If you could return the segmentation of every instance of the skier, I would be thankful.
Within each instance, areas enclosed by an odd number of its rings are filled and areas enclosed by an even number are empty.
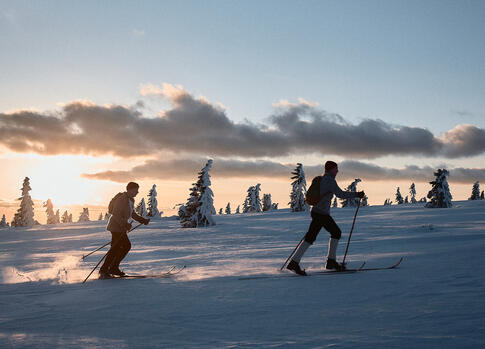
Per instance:
[[[357,197],[362,198],[366,195],[363,191],[357,192],[350,192],[342,191],[338,185],[335,179],[338,172],[338,164],[332,161],[325,162],[325,172],[320,181],[320,198],[317,204],[312,207],[311,214],[312,220],[304,239],[293,255],[292,259],[288,264],[286,268],[300,275],[306,275],[305,270],[301,269],[299,264],[302,257],[308,248],[312,245],[323,226],[331,235],[329,242],[327,259],[325,268],[340,271],[345,270],[345,266],[336,262],[336,253],[339,240],[341,236],[341,230],[330,215],[330,205],[334,194],[341,199],[348,199]]]
[[[148,224],[150,220],[142,217],[137,214],[134,209],[134,197],[138,194],[139,186],[137,183],[129,182],[126,187],[126,192],[119,193],[110,201],[110,211],[111,215],[108,222],[107,229],[112,235],[111,246],[106,256],[104,263],[100,269],[99,274],[100,279],[110,278],[114,275],[122,276],[126,274],[119,269],[120,262],[123,260],[131,248],[131,244],[127,234],[131,229],[132,226],[130,220],[131,218],[146,225]]]

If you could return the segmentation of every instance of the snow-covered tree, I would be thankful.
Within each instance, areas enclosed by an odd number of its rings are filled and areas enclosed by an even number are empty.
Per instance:
[[[384,206],[391,205],[392,205],[392,203],[390,199],[391,198],[387,198],[384,203]]]
[[[306,191],[307,191],[306,187],[306,183],[305,174],[301,163],[297,163],[297,167],[291,172],[293,181],[291,184],[292,186],[292,190],[290,194],[290,200],[289,204],[292,212],[297,212],[304,211],[308,209],[308,205],[305,200]]]
[[[73,218],[72,214],[73,213],[69,214],[69,221],[67,222],[72,223],[73,222]]]
[[[341,202],[341,207],[356,207],[358,203],[359,199],[360,198],[353,198],[349,199],[342,199]],[[362,180],[358,178],[354,180],[346,189],[347,192],[353,192],[357,191],[357,184]]]
[[[208,160],[208,161],[204,168],[199,172],[197,181],[190,190],[190,195],[184,208],[183,214],[180,220],[183,227],[194,227],[215,225],[216,223],[214,217],[213,217],[216,213],[213,203],[213,193],[211,187],[210,189],[211,184],[209,172],[213,164],[213,160]]]
[[[262,206],[260,196],[260,184],[255,185],[257,186],[253,186],[249,187],[247,192],[248,192],[247,196],[243,205],[243,213],[263,212],[262,211]]]
[[[403,204],[404,202],[403,198],[400,192],[400,188],[398,186],[397,189],[395,196],[395,200],[396,204]]]
[[[419,203],[426,203],[427,201],[426,197],[422,197],[419,201]]]
[[[404,200],[404,203],[407,204],[409,203],[409,200],[407,195]]]
[[[271,210],[278,210],[278,208],[279,204],[277,203],[272,203],[271,206]]]
[[[80,215],[78,222],[86,222],[90,221],[89,214],[89,209],[87,208],[83,208],[83,212]]]
[[[223,208],[220,208],[219,213],[219,215],[222,215],[223,213]]]
[[[231,208],[230,203],[228,203],[225,209],[225,214],[226,214],[230,215],[231,213]]]
[[[240,214],[240,205],[238,205],[236,209],[235,214]]]
[[[368,199],[367,195],[364,195],[364,198],[362,199],[361,206],[365,207],[368,206]]]
[[[60,213],[58,208],[56,211],[55,218],[56,218],[56,222],[57,224],[60,223]]]
[[[4,213],[0,222],[0,228],[3,228],[8,227],[6,220],[5,214]]]
[[[417,203],[416,198],[416,192],[415,185],[416,184],[412,183],[409,189],[410,190],[409,192],[411,196],[410,202],[413,204]]]
[[[136,210],[137,214],[138,214],[143,217],[147,217],[148,215],[148,210],[147,212],[145,201],[143,197],[137,206],[135,210]]]
[[[427,198],[431,200],[426,205],[426,207],[433,208],[448,208],[452,206],[452,196],[450,192],[449,187],[447,180],[449,173],[446,169],[438,169],[434,174],[436,177],[434,181],[428,182],[432,185],[432,189],[428,193]]]
[[[266,211],[268,211],[272,209],[272,199],[271,194],[263,194],[263,212]]]
[[[335,197],[333,202],[332,207],[337,208],[338,206],[337,198]]]
[[[22,196],[17,200],[20,200],[20,207],[15,215],[11,225],[17,227],[26,227],[35,225],[34,215],[33,202],[29,193],[31,189],[30,184],[30,179],[27,177],[25,177],[21,191],[22,191]]]
[[[98,218],[98,221],[103,221],[103,216],[102,212],[101,212]]]
[[[63,214],[61,218],[61,222],[63,223],[67,223],[71,222],[69,220],[69,215],[67,211],[67,209]]]
[[[51,200],[49,198],[43,205],[46,209],[47,220],[47,224],[55,224],[56,222],[56,217],[53,209],[53,205]]]
[[[148,197],[148,204],[147,217],[151,217],[152,219],[156,219],[160,218],[161,214],[158,208],[157,193],[155,184],[153,184],[153,185],[149,192]]]
[[[483,199],[481,200],[485,199],[485,195],[483,189],[480,196],[480,199]]]
[[[467,200],[479,200],[480,198],[480,194],[479,181],[476,181],[473,186],[471,195],[469,199]]]

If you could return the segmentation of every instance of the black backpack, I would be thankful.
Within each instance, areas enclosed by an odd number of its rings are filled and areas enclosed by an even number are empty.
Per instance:
[[[113,214],[114,206],[116,202],[123,194],[123,193],[119,192],[121,193],[116,194],[111,200],[108,207],[108,213],[112,215]]]
[[[319,201],[321,197],[320,194],[320,185],[322,178],[322,176],[317,176],[315,177],[314,177],[310,186],[306,193],[305,198],[306,203],[313,206],[317,204],[318,204]]]

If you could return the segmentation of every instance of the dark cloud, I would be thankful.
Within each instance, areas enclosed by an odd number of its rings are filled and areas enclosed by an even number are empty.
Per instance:
[[[124,183],[131,180],[157,179],[162,180],[194,180],[197,173],[208,160],[201,158],[198,159],[156,160],[148,161],[127,171],[107,171],[91,174],[82,174],[86,178],[102,180],[107,180]],[[418,182],[426,182],[433,179],[433,174],[436,169],[428,166],[421,167],[415,166],[407,166],[398,169],[385,167],[357,161],[344,161],[339,164],[339,180],[352,180],[357,177],[365,181],[385,181],[408,180]],[[252,161],[215,159],[211,173],[214,178],[267,178],[277,180],[289,180],[291,171],[295,168],[295,164],[280,163],[271,161]],[[471,183],[477,180],[485,182],[485,169],[450,168],[450,180],[456,183]],[[303,167],[308,181],[315,176],[323,173],[323,165]]]
[[[143,102],[130,107],[118,105],[103,106],[82,102],[73,102],[65,105],[59,113],[40,113],[29,111],[20,111],[12,113],[0,113],[0,145],[16,152],[32,152],[49,155],[62,154],[80,154],[99,155],[110,154],[121,157],[154,156],[166,151],[188,153],[203,156],[262,158],[312,152],[327,155],[332,154],[351,157],[372,158],[391,155],[445,156],[451,158],[479,155],[485,152],[485,130],[471,125],[459,125],[438,138],[425,128],[392,125],[378,119],[365,119],[357,124],[351,124],[340,115],[328,113],[303,100],[296,104],[280,103],[275,114],[270,117],[268,124],[237,123],[229,119],[223,107],[212,104],[203,98],[196,98],[179,87],[164,84],[162,88],[154,86],[145,86],[141,93],[148,96],[161,96],[171,101],[172,107],[155,117],[143,116]]]

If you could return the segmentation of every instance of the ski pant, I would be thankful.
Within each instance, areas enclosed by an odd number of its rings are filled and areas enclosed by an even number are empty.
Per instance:
[[[107,273],[112,268],[117,268],[121,262],[125,257],[131,248],[131,244],[126,232],[111,232],[112,236],[111,245],[110,249],[107,254],[103,265],[99,271]]]
[[[332,238],[339,240],[342,234],[340,229],[336,223],[330,215],[320,214],[312,211],[311,214],[312,220],[310,224],[309,229],[304,238],[305,241],[311,244],[315,241],[322,227],[324,227],[330,234]]]

